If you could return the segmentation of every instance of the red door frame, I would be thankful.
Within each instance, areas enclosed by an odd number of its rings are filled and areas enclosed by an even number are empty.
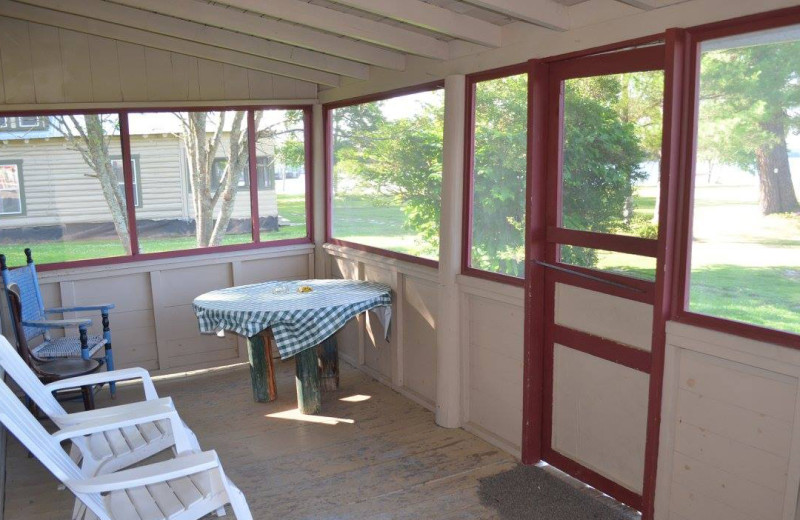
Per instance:
[[[685,55],[685,32],[671,29],[666,34],[666,45],[558,61],[530,61],[531,78],[529,94],[529,217],[526,228],[528,237],[526,276],[525,365],[523,419],[523,463],[531,464],[543,459],[585,482],[641,510],[645,519],[653,517],[665,341],[665,326],[670,310],[670,300],[674,286],[671,266],[675,247],[674,218],[676,211],[680,132],[683,125],[681,98]],[[643,70],[659,70],[665,70],[659,224],[659,239],[655,241],[586,233],[558,227],[561,201],[558,195],[560,178],[552,173],[561,171],[560,145],[563,128],[560,118],[561,81],[567,78]],[[643,488],[641,496],[551,449],[553,342],[555,338],[597,356],[650,374]],[[553,305],[555,280],[602,292],[652,304],[654,308],[653,340],[650,354],[600,338],[559,327],[545,326],[553,323]],[[557,264],[557,242],[580,243],[589,246],[601,243],[608,249],[636,252],[657,258],[657,275],[654,283],[571,266],[568,268],[604,280],[632,286],[637,292],[548,270],[534,260]],[[557,203],[545,206],[548,200]]]

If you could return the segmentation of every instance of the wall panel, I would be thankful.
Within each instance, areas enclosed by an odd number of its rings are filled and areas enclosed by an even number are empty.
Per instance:
[[[212,101],[236,100],[301,99],[317,98],[317,89],[315,84],[243,68],[106,38],[0,16],[0,105],[26,105],[47,104],[51,106],[67,103],[101,103],[175,101],[183,102],[195,100]]]

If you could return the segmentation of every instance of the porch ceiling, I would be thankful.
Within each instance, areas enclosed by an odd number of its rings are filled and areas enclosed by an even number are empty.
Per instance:
[[[692,0],[269,0],[169,0],[6,0],[0,4],[0,15],[153,47],[314,83],[320,88],[336,87],[346,78],[366,81],[374,68],[404,70],[409,57],[416,56],[438,61],[449,60],[457,45],[459,57],[465,52],[477,54],[490,48],[502,47],[508,31],[536,25],[558,33],[599,21]],[[572,9],[582,9],[580,16],[572,16]],[[620,3],[628,6],[620,11]]]

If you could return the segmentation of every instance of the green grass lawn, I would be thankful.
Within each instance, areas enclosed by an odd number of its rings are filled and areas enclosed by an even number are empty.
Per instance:
[[[438,259],[438,251],[422,241],[418,235],[404,226],[406,219],[402,207],[395,205],[384,205],[378,204],[371,198],[355,196],[335,197],[333,204],[333,236],[338,239],[354,242],[402,253],[434,259]]]
[[[36,244],[18,244],[0,245],[0,252],[6,255],[10,266],[24,265],[25,259],[23,249],[30,246],[33,251],[34,259],[38,264],[54,263],[120,256],[125,255],[124,250],[117,239],[105,239],[101,240],[73,240],[66,242],[56,242]],[[305,216],[305,200],[303,196],[288,196],[278,195],[279,214],[293,224],[281,227],[279,231],[261,231],[261,242],[306,237]],[[152,238],[141,237],[139,241],[140,251],[144,253],[151,253],[192,249],[197,247],[195,236],[187,236]],[[244,234],[227,234],[223,240],[223,245],[243,244],[251,242],[251,233]]]

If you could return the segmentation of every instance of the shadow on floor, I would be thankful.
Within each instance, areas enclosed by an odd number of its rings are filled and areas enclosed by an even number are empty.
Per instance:
[[[570,482],[566,480],[570,477],[558,474],[555,469],[533,466],[516,465],[516,467],[504,472],[484,478],[479,481],[478,494],[482,504],[497,511],[502,520],[637,520],[641,518],[638,512],[576,481]]]

